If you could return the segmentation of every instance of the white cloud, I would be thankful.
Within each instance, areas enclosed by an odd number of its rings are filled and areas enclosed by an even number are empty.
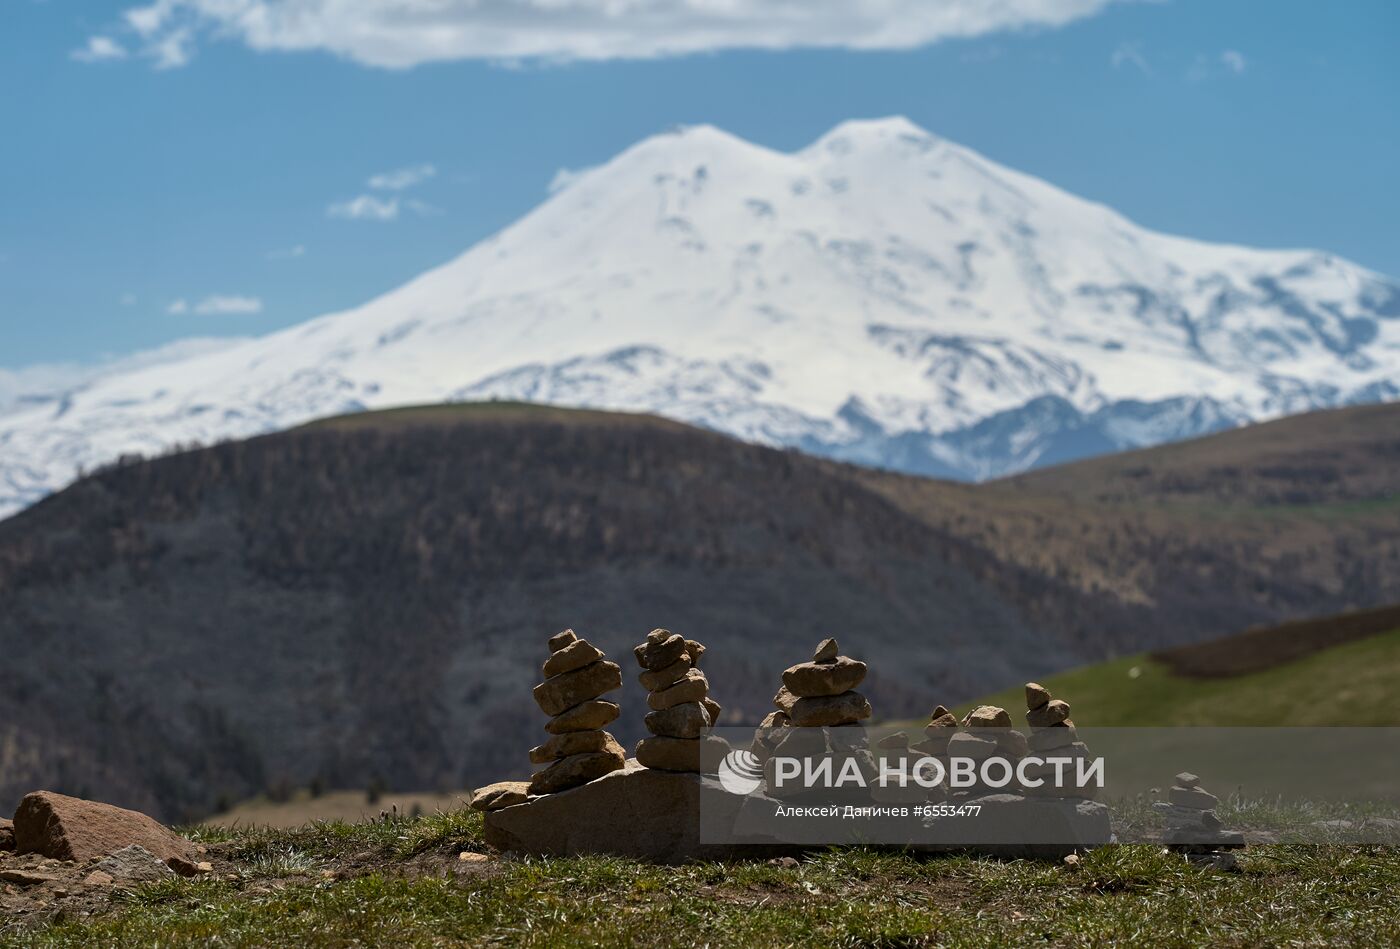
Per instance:
[[[301,258],[306,255],[306,247],[302,244],[298,244],[287,248],[276,249],[268,252],[266,256],[268,260],[285,260]]]
[[[400,212],[400,203],[398,197],[382,198],[368,194],[362,194],[350,199],[334,203],[327,207],[327,216],[351,220],[367,220],[388,221],[397,219]]]
[[[120,305],[125,307],[134,306],[138,301],[137,296],[133,293],[128,292],[123,294],[122,294],[119,300]]]
[[[166,312],[173,315],[192,313],[200,315],[244,315],[260,313],[263,309],[263,303],[260,298],[246,296],[213,294],[192,305],[184,298],[176,299],[167,306]]]
[[[421,217],[436,216],[445,213],[442,209],[420,200],[395,196],[382,198],[371,194],[362,194],[353,198],[333,203],[327,207],[327,216],[349,220],[393,221],[399,218],[402,211],[407,210]]]
[[[1195,82],[1205,81],[1225,74],[1238,76],[1246,72],[1247,62],[1243,54],[1236,50],[1226,49],[1213,58],[1203,54],[1197,55],[1186,72],[1186,79]]]
[[[129,55],[124,46],[106,35],[96,35],[89,38],[85,46],[70,52],[70,58],[79,62],[92,63],[125,59]]]
[[[1220,55],[1220,60],[1230,71],[1236,74],[1241,74],[1245,72],[1247,63],[1244,56],[1240,52],[1230,49],[1226,49]]]
[[[807,47],[826,47],[865,50],[917,48],[946,38],[979,36],[1005,30],[1058,26],[1096,14],[1113,0],[718,0],[327,0],[156,0],[125,11],[125,24],[142,38],[144,53],[166,67],[187,63],[194,38],[234,38],[259,51],[324,51],[368,65],[401,69],[428,62],[467,59],[500,61],[647,58],[737,48],[778,50]]]
[[[375,175],[369,178],[367,183],[370,188],[382,190],[403,190],[417,186],[436,175],[436,169],[431,163],[418,164]]]
[[[1145,75],[1152,76],[1152,71],[1142,51],[1139,43],[1123,42],[1111,53],[1111,63],[1113,67],[1118,68],[1124,65],[1132,65],[1138,69]]]

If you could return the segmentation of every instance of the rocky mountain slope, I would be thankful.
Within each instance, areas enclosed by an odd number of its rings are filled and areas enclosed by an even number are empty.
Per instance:
[[[657,418],[487,403],[350,415],[297,430],[104,469],[0,524],[0,809],[35,786],[102,798],[177,820],[280,785],[452,789],[528,769],[522,753],[541,735],[544,717],[529,697],[549,634],[572,625],[628,668],[631,648],[654,626],[667,625],[707,642],[706,669],[731,721],[755,721],[769,708],[781,671],[830,634],[872,667],[864,689],[882,718],[926,715],[931,702],[953,702],[1098,658],[1204,639],[1257,622],[1400,601],[1400,405],[1300,417],[1184,444],[978,486],[873,471],[745,443]],[[629,673],[616,735],[638,739],[644,695]]]
[[[316,417],[410,403],[499,398],[658,413],[750,440],[910,472],[976,480],[1127,447],[1161,443],[1283,414],[1400,397],[1400,284],[1320,251],[1263,251],[1162,235],[898,119],[844,123],[801,151],[780,154],[703,125],[649,138],[599,167],[574,175],[539,208],[462,256],[367,304],[258,339],[108,374],[61,392],[11,394],[0,409],[0,511],[14,510],[119,455],[278,430]]]

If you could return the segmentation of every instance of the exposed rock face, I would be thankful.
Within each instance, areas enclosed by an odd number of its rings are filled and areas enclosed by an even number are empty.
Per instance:
[[[643,670],[638,679],[649,691],[648,704],[652,711],[645,717],[645,726],[653,737],[641,740],[636,748],[636,759],[643,767],[674,772],[693,772],[712,771],[728,748],[724,742],[707,734],[719,715],[719,707],[708,695],[708,679],[696,666],[706,650],[703,645],[662,628],[649,633],[645,642],[634,648],[634,654]]]
[[[534,696],[541,709],[552,718],[545,728],[554,737],[530,750],[530,761],[549,766],[533,774],[526,790],[531,795],[549,794],[585,783],[623,766],[626,758],[624,750],[602,727],[617,718],[619,708],[616,704],[599,700],[602,694],[620,687],[622,683],[620,666],[604,659],[602,652],[569,629],[549,639],[552,652],[542,669],[546,679],[534,688]],[[498,807],[510,806],[499,802],[508,799],[517,804],[512,792],[507,791],[504,798],[492,798]]]
[[[14,817],[14,833],[16,850],[21,853],[38,853],[55,859],[85,861],[105,856],[126,847],[138,844],[161,861],[174,857],[193,860],[197,852],[194,846],[149,817],[138,812],[46,791],[27,794],[21,801]]]

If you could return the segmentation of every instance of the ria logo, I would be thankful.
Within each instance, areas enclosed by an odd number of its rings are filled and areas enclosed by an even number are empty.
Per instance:
[[[720,763],[717,774],[720,785],[727,792],[738,795],[748,795],[758,788],[763,778],[763,767],[757,756],[748,750],[736,749],[729,752]]]

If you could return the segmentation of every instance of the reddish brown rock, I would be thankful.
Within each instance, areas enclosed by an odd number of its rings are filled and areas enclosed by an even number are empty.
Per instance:
[[[867,667],[865,663],[842,655],[827,661],[803,663],[787,668],[782,675],[784,687],[791,693],[800,697],[815,697],[836,695],[855,689],[865,678]]]
[[[634,648],[634,654],[639,664],[647,671],[659,670],[688,655],[686,640],[682,636],[663,630],[655,630],[648,637],[648,641]],[[662,634],[667,634],[663,639]]]
[[[478,789],[473,793],[470,806],[473,810],[490,811],[527,802],[528,798],[529,783],[521,781],[507,781],[495,783]]]
[[[542,670],[543,675],[548,678],[579,669],[603,658],[604,653],[586,640],[579,639],[554,652],[544,664]]]
[[[549,678],[535,687],[534,696],[539,706],[547,715],[556,716],[583,702],[597,698],[604,693],[619,688],[622,684],[621,668],[615,663],[600,659],[581,668]]]
[[[683,703],[702,702],[708,695],[708,684],[704,674],[697,669],[690,669],[683,679],[665,689],[648,693],[648,705],[654,711],[661,711]]]
[[[576,633],[571,629],[567,629],[550,638],[547,644],[550,651],[555,652],[564,648],[578,640]]]
[[[620,713],[620,705],[600,699],[593,699],[567,709],[549,720],[545,726],[546,731],[555,735],[588,730],[600,729],[618,718]]]
[[[622,748],[609,732],[601,730],[583,730],[557,735],[530,750],[529,758],[532,763],[543,764],[562,758],[580,754],[606,751],[621,752]]]
[[[575,755],[557,760],[547,768],[533,774],[528,789],[530,795],[542,795],[554,793],[587,783],[613,771],[623,768],[625,764],[625,755],[620,749],[616,752],[608,751]]]
[[[14,833],[17,851],[21,853],[38,853],[54,859],[84,861],[104,856],[133,845],[139,845],[163,861],[175,857],[188,860],[197,860],[195,847],[151,818],[138,812],[46,791],[40,791],[24,796],[14,817]]]
[[[685,677],[693,665],[690,656],[686,655],[660,670],[642,672],[639,677],[640,684],[648,691],[655,691],[663,689]]]
[[[13,827],[13,822],[7,819],[0,819],[0,851],[10,851],[15,849],[15,841]]]
[[[858,692],[851,691],[833,696],[797,698],[788,712],[793,724],[800,727],[819,726],[835,726],[853,723],[871,717],[872,710],[868,700]]]
[[[712,725],[717,725],[723,709],[721,705],[713,699],[707,696],[701,703],[709,716]]]

